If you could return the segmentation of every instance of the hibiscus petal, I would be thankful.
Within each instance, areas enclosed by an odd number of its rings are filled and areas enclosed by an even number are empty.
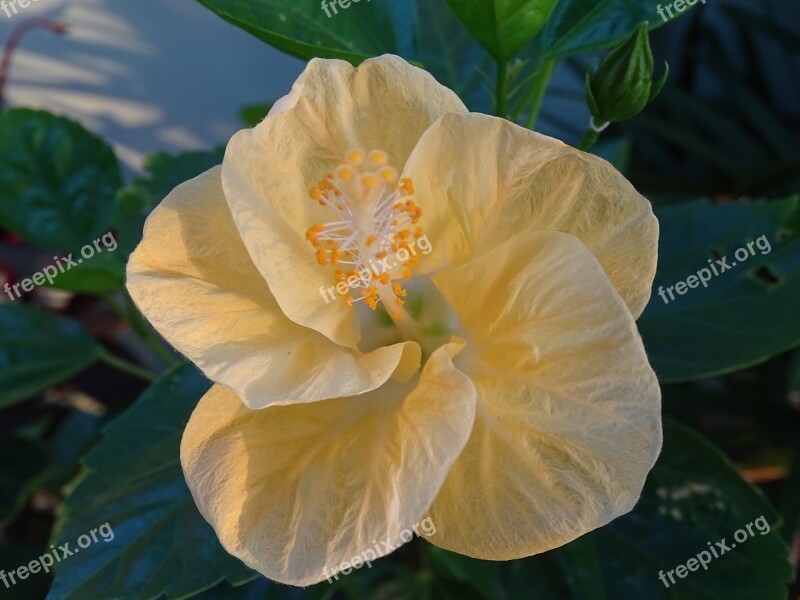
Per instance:
[[[229,143],[223,165],[223,185],[235,221],[257,267],[267,281],[283,311],[295,322],[318,331],[341,345],[356,347],[360,332],[353,312],[342,299],[329,305],[320,298],[319,288],[333,285],[333,267],[322,268],[317,264],[314,250],[305,238],[309,226],[335,220],[335,214],[308,198],[309,190],[344,160],[349,149],[358,148],[368,151],[377,147],[387,152],[390,162],[401,167],[426,128],[442,114],[467,110],[454,93],[437,83],[431,75],[392,55],[365,61],[357,70],[344,61],[316,59],[311,61],[291,92],[257,128],[238,132]]]
[[[480,559],[508,560],[543,552],[564,544],[632,509],[661,447],[660,390],[629,311],[590,252],[573,236],[555,232],[523,233],[470,263],[435,274],[435,283],[457,311],[467,333],[467,347],[455,364],[471,376],[478,389],[478,405],[472,437],[451,471],[430,512],[438,531],[429,541],[444,548]]]
[[[221,187],[220,167],[216,167],[175,189],[152,213],[146,223],[143,240],[131,257],[128,266],[128,290],[139,308],[161,335],[201,369],[211,379],[236,390],[247,405],[256,408],[301,402],[311,402],[369,391],[381,385],[401,366],[407,373],[409,361],[419,363],[420,348],[414,342],[397,344],[365,354],[338,346],[317,332],[300,326],[284,316],[263,279],[254,266],[231,218]]]
[[[404,175],[413,179],[418,200],[424,211],[422,223],[435,250],[421,261],[418,272],[429,272],[463,263],[490,250],[521,231],[562,231],[576,236],[593,252],[634,315],[638,318],[649,299],[657,258],[658,224],[650,205],[619,172],[602,159],[576,150],[560,142],[503,120],[479,114],[454,114],[445,116],[430,127],[418,144],[408,161]]]
[[[386,553],[383,541],[388,540],[393,549],[410,540],[400,534],[419,522],[440,488],[449,469],[467,441],[474,420],[475,390],[469,379],[454,367],[450,356],[456,344],[450,344],[434,352],[415,387],[391,382],[371,393],[308,405],[297,405],[253,411],[244,407],[233,392],[216,385],[200,402],[185,431],[180,455],[188,484],[201,513],[211,523],[226,550],[272,580],[299,586],[312,585],[331,576],[341,563]]]

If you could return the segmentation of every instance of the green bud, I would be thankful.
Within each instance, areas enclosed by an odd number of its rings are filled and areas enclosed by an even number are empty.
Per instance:
[[[654,70],[653,57],[649,42],[648,25],[645,21],[632,34],[628,39],[603,58],[596,73],[592,74],[589,67],[586,73],[586,94],[588,106],[596,122],[601,123],[625,121],[640,113],[660,92],[666,81],[669,69],[667,64],[664,75],[656,82],[652,80]]]

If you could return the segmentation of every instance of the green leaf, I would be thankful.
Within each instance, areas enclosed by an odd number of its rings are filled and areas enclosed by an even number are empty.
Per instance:
[[[114,534],[113,541],[100,540],[60,564],[48,600],[82,600],[88,598],[113,598],[119,600],[147,600],[185,598],[225,581],[238,585],[254,578],[254,573],[222,549],[213,531],[200,515],[185,483],[180,463],[179,450],[183,429],[199,399],[210,385],[193,367],[186,365],[172,370],[147,390],[131,408],[105,428],[103,438],[84,459],[85,472],[68,493],[56,524],[58,544],[69,542],[73,547],[79,537],[108,522]]]
[[[0,226],[16,233],[29,242],[49,249],[74,251],[108,231],[113,211],[113,198],[121,183],[119,164],[111,148],[74,121],[45,112],[26,109],[5,109],[0,114],[0,182]]]
[[[651,0],[560,0],[535,43],[537,48],[551,58],[563,58],[574,55],[591,53],[617,44],[629,36],[641,22],[648,22],[651,30],[679,17],[681,13],[674,12],[671,18],[665,12],[666,22],[657,12],[657,2]]]
[[[48,458],[38,444],[29,440],[13,436],[2,436],[0,440],[0,526],[4,526],[13,520],[33,492],[44,478],[48,464]]]
[[[21,304],[0,305],[0,330],[2,334],[0,341],[0,408],[22,401],[52,385],[63,382],[84,369],[97,359],[101,348],[78,324],[33,306]]]
[[[493,67],[493,61],[465,29],[447,6],[445,0],[434,0],[419,3],[418,31],[416,35],[417,47],[414,58],[440,82],[458,95],[471,111],[490,113],[494,102],[494,74],[489,72]]]
[[[498,62],[506,62],[535,37],[545,23],[559,0],[471,0],[467,2],[460,0],[446,0],[450,7],[467,29]]]
[[[781,518],[759,490],[742,479],[732,464],[713,446],[695,432],[668,419],[665,425],[663,453],[649,476],[641,499],[633,512],[573,543],[580,545],[587,539],[596,545],[601,560],[606,592],[609,598],[633,598],[691,600],[723,598],[727,600],[785,600],[787,583],[793,573],[788,561],[788,547],[776,530]],[[707,571],[698,566],[683,579],[673,574],[676,583],[666,587],[659,578],[659,571],[668,572],[696,557],[724,538],[731,549],[715,559],[711,553]],[[573,562],[572,577],[596,583],[597,572],[593,565]],[[750,524],[753,536],[746,529]]]
[[[800,320],[796,319],[800,284],[800,195],[778,201],[715,205],[705,201],[691,202],[655,210],[660,222],[659,264],[650,301],[638,323],[651,363],[662,382],[680,382],[729,372],[754,365],[800,344]],[[696,287],[678,295],[676,284],[687,280],[691,276]],[[706,288],[699,283],[697,273],[706,268],[702,276],[708,279]],[[732,268],[724,270],[716,261],[723,259]],[[712,265],[720,275],[713,275]],[[741,260],[734,255],[738,250]]]
[[[178,185],[222,163],[225,148],[218,147],[207,151],[191,151],[172,155],[162,151],[148,156],[145,162],[146,177],[137,179],[128,187],[119,191],[117,198],[114,225],[118,232],[117,237],[124,258],[122,262],[127,262],[127,257],[141,240],[145,220],[154,207],[159,203]]]
[[[108,249],[103,249],[103,252],[95,253],[90,259],[81,259],[82,262],[55,277],[52,284],[45,283],[46,286],[77,293],[92,294],[103,294],[123,287],[125,280],[125,262],[121,256]]]
[[[386,53],[406,55],[411,52],[416,20],[415,0],[327,0],[324,5],[328,7],[327,14],[319,0],[199,0],[199,2],[226,20],[287,54],[306,60],[316,57],[344,59],[356,64],[367,58]]]

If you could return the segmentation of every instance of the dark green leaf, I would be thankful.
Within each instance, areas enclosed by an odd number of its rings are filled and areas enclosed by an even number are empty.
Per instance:
[[[52,385],[65,381],[88,366],[98,358],[100,347],[77,323],[60,317],[36,307],[19,303],[15,304],[0,305],[0,388],[0,408],[22,401]]]
[[[3,436],[0,440],[0,527],[8,524],[16,515],[44,477],[48,464],[47,456],[37,443],[23,438]]]
[[[316,57],[344,59],[356,64],[367,58],[386,53],[408,55],[411,51],[416,22],[415,0],[331,0],[324,3],[328,8],[327,13],[319,0],[293,0],[289,2],[281,0],[198,0],[205,6],[226,20],[286,53],[306,60]],[[348,7],[342,9],[341,1]]]
[[[96,252],[90,259],[80,259],[82,262],[58,275],[48,287],[80,293],[93,294],[103,294],[120,288],[124,285],[125,277],[125,263],[123,257],[110,250],[105,249],[101,252]]]
[[[0,112],[0,154],[3,158],[0,168],[0,226],[16,233],[31,243],[55,250],[74,251],[108,231],[113,211],[113,198],[121,183],[119,164],[111,148],[76,122],[44,112],[25,109],[7,109]]]
[[[667,419],[665,423],[665,442],[662,454],[649,476],[642,497],[634,511],[586,537],[596,545],[602,561],[606,592],[609,598],[632,598],[694,600],[724,598],[728,600],[785,600],[786,584],[793,572],[788,562],[788,547],[776,530],[781,518],[760,491],[743,480],[734,467],[716,448],[690,429]],[[675,584],[670,583],[668,572],[696,557],[724,538],[731,549],[716,559],[711,553],[707,571],[698,566],[683,579],[674,574]],[[572,570],[573,577],[594,579],[597,573],[592,566],[575,563]],[[661,571],[665,573],[669,588],[658,578]],[[572,544],[584,543],[582,538]],[[750,525],[752,536],[746,529]]]
[[[83,600],[87,598],[113,598],[117,600],[149,600],[190,597],[223,581],[239,584],[254,578],[253,572],[223,550],[210,526],[201,517],[186,486],[180,464],[179,449],[183,429],[199,399],[208,388],[208,383],[192,366],[184,366],[171,371],[146,391],[130,409],[107,427],[102,440],[84,459],[86,473],[68,493],[56,526],[58,543],[71,542],[108,522],[115,536],[108,542],[101,540],[60,564],[48,600]]]
[[[682,204],[655,211],[660,221],[659,265],[650,302],[638,323],[652,364],[662,382],[679,382],[729,372],[762,362],[768,358],[800,344],[800,320],[796,319],[800,286],[800,196],[779,201],[716,205],[703,201]],[[673,286],[691,276],[696,287],[679,295]],[[708,280],[706,288],[697,282],[700,269]],[[724,259],[731,268],[724,271],[716,261]],[[713,275],[712,266],[716,267],[719,275]],[[741,260],[734,255],[738,250]]]
[[[456,92],[470,110],[487,113],[491,111],[494,100],[493,88],[494,84],[493,63],[491,58],[469,34],[448,8],[445,0],[432,0],[419,3],[419,11],[418,32],[416,36],[417,50],[414,57],[444,85]]]
[[[489,53],[499,62],[506,62],[533,38],[543,26],[557,4],[557,0],[471,0],[467,2],[460,0],[447,0],[450,7],[464,25]]]
[[[651,30],[657,27],[682,15],[674,11],[671,18],[665,12],[666,22],[657,11],[658,2],[651,0],[560,0],[547,23],[535,42],[536,46],[550,57],[563,57],[591,53],[615,45],[629,36],[641,22],[648,22]]]

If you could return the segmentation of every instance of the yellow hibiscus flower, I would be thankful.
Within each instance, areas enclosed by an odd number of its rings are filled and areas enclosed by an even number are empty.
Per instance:
[[[384,55],[354,68],[339,60],[313,60],[291,90],[258,126],[234,135],[221,165],[178,187],[153,212],[128,267],[128,289],[140,309],[162,335],[216,383],[198,404],[184,434],[180,459],[194,499],[227,550],[274,581],[310,586],[372,548],[393,549],[408,541],[406,531],[427,518],[436,528],[424,535],[436,546],[481,559],[504,560],[528,556],[560,546],[632,509],[661,447],[660,392],[634,323],[648,299],[656,262],[657,222],[648,203],[609,163],[501,119],[468,112],[456,95],[398,57]]]

